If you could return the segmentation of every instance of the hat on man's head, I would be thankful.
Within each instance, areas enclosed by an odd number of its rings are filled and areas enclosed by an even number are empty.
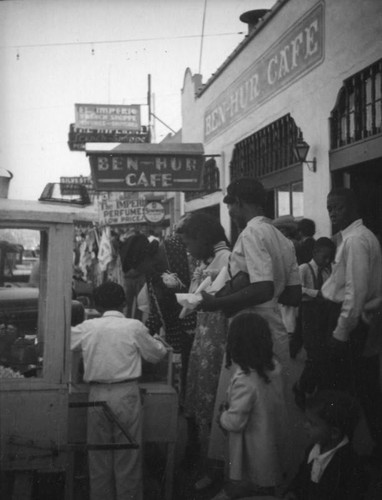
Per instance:
[[[296,221],[293,216],[289,215],[283,215],[273,220],[273,225],[283,233],[286,237],[291,238],[296,238],[297,236],[298,225]]]
[[[245,202],[263,207],[265,206],[267,199],[267,193],[262,183],[255,178],[249,177],[241,177],[231,182],[227,188],[227,193],[223,200],[224,203],[228,204],[232,204],[239,199]]]

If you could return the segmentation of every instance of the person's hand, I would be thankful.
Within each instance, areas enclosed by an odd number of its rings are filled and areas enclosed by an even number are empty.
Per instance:
[[[224,411],[228,409],[229,406],[227,402],[224,402],[219,405],[219,412],[216,418],[216,422],[221,430],[222,430],[223,434],[226,435],[228,434],[227,430],[222,426],[221,421],[221,416]]]
[[[218,425],[222,432],[223,432],[224,436],[227,436],[228,435],[228,431],[222,426],[220,418],[221,416],[221,414],[219,414],[216,419],[216,421]]]
[[[169,347],[167,343],[164,338],[159,335],[160,334],[155,333],[153,336],[153,338],[157,340],[162,343],[165,347]]]
[[[202,291],[201,293],[202,297],[202,301],[200,305],[200,309],[204,311],[214,311],[218,309],[217,303],[217,299],[211,294],[206,293],[208,292]]]
[[[224,411],[228,410],[229,406],[228,402],[224,402],[219,405],[219,410],[220,414]]]

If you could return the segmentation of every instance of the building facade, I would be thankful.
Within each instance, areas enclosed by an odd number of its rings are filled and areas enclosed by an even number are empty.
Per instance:
[[[330,235],[331,229],[326,209],[326,195],[332,186],[348,186],[356,190],[367,224],[378,234],[382,227],[382,74],[382,2],[378,0],[363,0],[362,5],[352,0],[280,0],[258,20],[255,11],[244,19],[253,18],[246,37],[204,85],[200,74],[193,75],[188,68],[185,73],[182,94],[182,142],[203,142],[206,155],[212,155],[206,169],[208,189],[197,196],[185,195],[185,212],[203,209],[219,215],[228,235],[232,232],[227,210],[222,200],[225,187],[235,178],[244,175],[258,177],[269,190],[268,216],[275,217],[288,214],[315,219],[318,235]],[[296,159],[295,148],[303,140],[309,147],[306,164]]]

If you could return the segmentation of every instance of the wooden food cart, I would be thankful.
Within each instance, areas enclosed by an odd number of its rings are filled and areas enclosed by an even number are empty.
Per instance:
[[[36,473],[61,473],[64,478],[67,465],[68,418],[69,393],[68,389],[69,371],[69,346],[72,309],[72,294],[73,224],[76,219],[90,219],[95,216],[93,210],[58,204],[0,199],[0,228],[2,239],[32,239],[40,251],[36,270],[16,265],[8,271],[9,276],[2,276],[0,291],[0,408],[0,462],[2,477],[1,498],[29,498]],[[28,272],[30,277],[33,271],[38,273],[38,286],[32,286],[28,281]],[[82,305],[78,303],[74,305],[81,311]],[[84,317],[80,313],[79,322]]]
[[[0,199],[0,240],[8,238],[14,241],[31,238],[38,247],[38,267],[29,270],[15,259],[7,276],[1,275],[0,301],[0,499],[7,500],[32,499],[32,489],[34,498],[75,499],[73,455],[77,449],[85,446],[86,412],[82,422],[74,407],[77,402],[86,402],[87,396],[86,386],[73,379],[70,345],[70,325],[81,321],[86,313],[81,304],[72,301],[73,247],[74,222],[78,220],[89,221],[95,218],[94,209],[49,203]],[[142,383],[144,395],[144,433],[146,440],[166,443],[168,449],[165,476],[165,499],[170,500],[171,493],[173,462],[177,425],[177,395],[170,382],[171,353],[169,353],[165,377],[161,379]],[[36,493],[36,488],[45,486],[35,484],[36,474],[48,476],[53,474],[57,477],[50,483],[51,491]],[[38,287],[33,287],[25,273],[33,273],[38,270]],[[5,262],[4,250],[0,256],[0,261]],[[22,278],[16,279],[21,272]]]

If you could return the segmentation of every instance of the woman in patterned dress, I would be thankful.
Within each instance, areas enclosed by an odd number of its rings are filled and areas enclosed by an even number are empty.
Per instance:
[[[189,360],[184,412],[188,422],[188,442],[186,450],[186,457],[192,460],[202,444],[203,448],[207,444],[212,421],[216,392],[225,349],[227,330],[227,318],[221,311],[208,312],[198,310],[195,334]],[[224,230],[217,218],[204,213],[192,213],[183,220],[177,230],[192,257],[198,262],[191,281],[190,292],[194,292],[205,278],[209,275],[213,281],[223,267],[227,266],[230,252]]]

